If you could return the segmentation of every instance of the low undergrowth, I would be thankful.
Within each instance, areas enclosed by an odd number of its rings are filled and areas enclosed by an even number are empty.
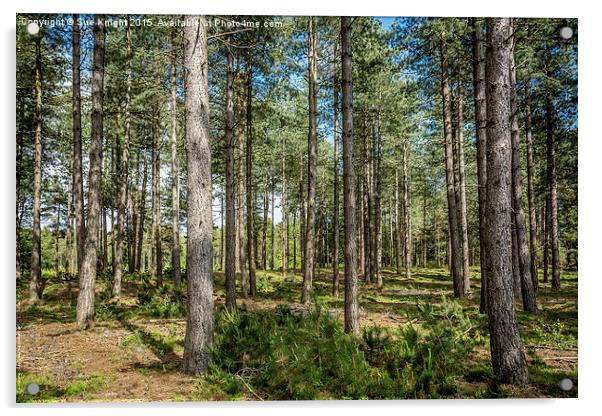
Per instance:
[[[296,314],[286,307],[280,307],[275,311],[221,311],[217,317],[215,345],[212,351],[213,361],[205,379],[216,386],[230,398],[245,397],[265,400],[356,399],[386,399],[442,397],[453,397],[457,392],[455,381],[462,372],[464,363],[476,344],[483,341],[477,328],[462,311],[459,305],[444,298],[440,306],[419,304],[422,322],[419,326],[407,325],[396,331],[389,331],[376,327],[364,331],[360,338],[345,333],[340,323],[318,306],[305,314]]]

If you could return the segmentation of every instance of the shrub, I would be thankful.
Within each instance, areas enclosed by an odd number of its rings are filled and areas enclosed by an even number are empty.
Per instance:
[[[293,314],[287,307],[279,307],[275,312],[267,311],[248,312],[244,311],[231,312],[221,311],[217,316],[215,345],[212,351],[213,363],[208,376],[223,383],[222,389],[231,395],[242,388],[254,394],[265,396],[273,400],[301,399],[348,398],[356,399],[365,398],[368,392],[377,390],[380,375],[367,362],[357,340],[345,333],[336,319],[316,308],[306,316]]]

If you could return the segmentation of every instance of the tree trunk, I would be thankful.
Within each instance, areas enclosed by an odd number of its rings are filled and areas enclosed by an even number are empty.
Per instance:
[[[85,238],[86,232],[85,228],[84,209],[83,173],[82,162],[81,112],[80,68],[80,46],[81,34],[79,24],[79,14],[73,14],[73,42],[72,82],[73,96],[72,100],[73,104],[73,183],[75,220],[76,224],[75,228],[77,253],[76,260],[78,273],[80,272],[85,246]]]
[[[458,70],[457,99],[457,115],[458,119],[457,134],[458,163],[459,183],[459,223],[461,235],[462,251],[462,268],[464,283],[464,289],[466,293],[470,292],[469,248],[467,214],[466,189],[464,150],[464,140],[463,97],[463,93],[461,73]]]
[[[275,267],[275,229],[274,225],[275,215],[275,197],[274,186],[272,183],[271,196],[271,208],[270,212],[271,214],[271,223],[270,227],[271,229],[270,236],[271,240],[270,261],[270,270],[274,271]]]
[[[29,293],[29,301],[34,304],[40,301],[41,295],[41,222],[41,197],[42,175],[42,87],[42,68],[41,47],[42,35],[40,32],[35,41],[36,52],[35,69],[35,143],[33,193],[33,214],[32,237],[31,274]]]
[[[282,242],[281,250],[282,254],[282,275],[284,280],[287,280],[288,266],[288,258],[289,254],[288,245],[289,245],[288,238],[288,219],[287,196],[287,186],[285,165],[286,139],[287,138],[283,137],[282,153],[281,158],[282,180],[281,208],[282,216],[281,238]]]
[[[342,80],[341,84],[342,92],[343,154],[344,214],[345,234],[344,238],[345,250],[345,300],[344,325],[347,333],[359,334],[359,311],[356,260],[357,254],[355,214],[355,170],[353,156],[353,116],[352,77],[352,30],[350,17],[341,17],[341,56]]]
[[[371,235],[370,230],[371,216],[370,185],[371,181],[370,176],[370,153],[368,141],[364,134],[364,140],[362,140],[363,148],[363,179],[362,183],[363,191],[363,240],[364,280],[367,284],[371,282],[372,267],[370,254],[371,252]]]
[[[334,121],[333,130],[334,156],[333,166],[334,180],[333,186],[334,190],[333,200],[334,204],[333,213],[333,257],[332,261],[333,273],[333,285],[332,290],[333,296],[339,297],[339,204],[339,137],[338,133],[339,129],[339,80],[336,74],[333,78],[333,117]],[[336,57],[337,53],[337,48],[335,43],[335,60],[333,63],[333,73],[337,73]],[[354,188],[355,191],[355,183]]]
[[[382,137],[380,129],[380,115],[374,127],[374,135],[376,148],[375,151],[374,174],[374,225],[375,229],[374,240],[375,271],[374,271],[378,289],[382,289],[383,284],[382,277],[382,253],[383,249],[382,244],[382,218],[381,185],[381,169],[382,147]]]
[[[531,103],[530,78],[525,83],[525,110],[526,114],[525,125],[526,136],[527,158],[528,197],[529,221],[529,235],[530,249],[531,271],[531,277],[533,282],[533,286],[536,292],[538,289],[538,272],[537,267],[538,263],[537,250],[537,235],[536,231],[537,227],[534,182],[535,171],[533,149],[531,110]]]
[[[140,271],[142,267],[142,254],[143,248],[144,230],[144,226],[146,214],[146,199],[148,176],[148,154],[147,149],[143,149],[143,156],[144,160],[143,165],[143,174],[141,194],[140,198],[139,215],[138,221],[139,223],[136,256],[137,254],[136,265],[136,271]]]
[[[451,106],[449,92],[447,50],[446,41],[442,34],[440,42],[441,66],[441,83],[443,106],[444,129],[445,143],[445,159],[448,207],[448,221],[451,246],[451,253],[452,275],[454,286],[454,296],[460,298],[465,296],[465,281],[462,274],[462,262],[459,229],[457,214],[456,199],[454,185],[454,165],[451,117]]]
[[[99,223],[98,219],[101,209],[101,180],[103,135],[104,57],[105,47],[105,15],[96,15],[93,30],[94,44],[92,90],[92,103],[90,157],[87,231],[85,245],[85,250],[80,273],[80,287],[77,304],[76,315],[77,325],[88,329],[93,323],[95,314],[94,303],[97,257],[97,244]]]
[[[485,64],[485,41],[482,25],[474,20],[473,45],[473,73],[474,95],[476,138],[477,152],[477,169],[479,216],[479,238],[481,283],[480,296],[480,313],[487,313],[487,280],[488,272],[486,244],[487,232],[485,218],[487,174],[486,168],[487,130],[487,122]]]
[[[543,240],[544,238],[543,247],[543,271],[544,273],[543,280],[544,284],[549,282],[549,269],[550,233],[551,223],[550,202],[549,193],[545,197],[546,200],[545,204],[544,221]]]
[[[236,235],[235,212],[235,188],[234,165],[234,144],[233,139],[234,117],[234,95],[233,84],[234,80],[233,61],[233,57],[231,52],[227,50],[226,107],[225,145],[226,185],[225,183],[226,198],[226,238],[225,253],[226,257],[225,264],[226,297],[226,308],[231,311],[236,308]]]
[[[246,113],[247,130],[246,145],[246,189],[247,193],[246,197],[247,215],[247,254],[249,266],[249,289],[251,297],[255,297],[256,293],[255,258],[255,234],[254,212],[255,208],[253,194],[253,175],[252,171],[253,157],[252,150],[253,152],[252,105],[252,96],[253,64],[251,53],[249,51],[246,61],[246,90],[247,94]]]
[[[162,271],[163,267],[161,241],[161,209],[160,205],[161,201],[160,194],[160,165],[161,161],[160,157],[161,139],[160,108],[160,98],[156,96],[153,135],[153,219],[154,255],[155,260],[154,265],[154,272],[156,279],[156,283],[158,287],[162,285]],[[159,83],[160,78],[157,72],[157,82]]]
[[[184,64],[185,70],[186,140],[188,181],[187,186],[188,203],[187,208],[188,221],[187,244],[187,301],[186,330],[183,359],[183,372],[197,376],[206,370],[210,361],[209,349],[213,343],[213,328],[214,324],[213,297],[212,200],[211,156],[209,140],[209,109],[206,20],[205,16],[188,16],[187,20],[192,24],[184,28],[185,50]]]
[[[401,242],[402,234],[401,236],[400,217],[399,187],[399,172],[396,166],[395,173],[395,247],[396,263],[397,273],[401,278],[402,274],[402,253]]]
[[[263,199],[262,237],[261,254],[261,266],[263,271],[267,270],[267,236],[268,218],[269,204],[268,187],[269,177],[264,186]]]
[[[519,332],[512,291],[512,255],[511,251],[512,243],[512,206],[511,167],[510,84],[511,49],[508,40],[511,35],[510,19],[504,18],[495,19],[489,18],[488,23],[487,39],[488,43],[486,71],[487,87],[487,195],[486,216],[488,237],[486,248],[489,254],[488,298],[489,314],[490,346],[494,373],[501,383],[524,384],[528,382],[528,371],[524,349]]]
[[[535,293],[531,272],[531,261],[526,232],[525,216],[522,195],[522,177],[520,163],[520,143],[518,119],[518,110],[516,88],[516,71],[514,57],[515,34],[511,41],[512,48],[510,56],[510,94],[512,161],[512,193],[514,205],[514,220],[516,237],[518,261],[523,307],[525,311],[532,312],[537,312],[537,307]]]
[[[405,278],[410,280],[411,276],[411,224],[410,201],[410,189],[408,169],[409,161],[408,152],[407,148],[408,144],[404,142],[403,147],[403,179],[404,191],[403,200],[404,208],[403,206],[404,216],[404,245],[403,249],[404,253],[404,262]]]
[[[316,50],[316,26],[314,17],[309,17],[308,26],[308,68],[309,90],[308,94],[309,106],[308,160],[308,186],[307,213],[305,247],[305,270],[303,282],[302,297],[301,302],[307,305],[310,301],[311,289],[314,276],[315,246],[315,211],[316,185],[317,143],[317,96],[316,89],[317,85]]]
[[[177,55],[178,46],[176,39],[176,31],[172,28],[171,37],[171,51],[172,55],[171,60],[171,177],[172,205],[171,209],[172,221],[172,251],[171,255],[174,285],[174,289],[176,293],[180,293],[181,277],[180,251],[179,216],[180,207],[179,194],[179,167],[177,141]]]
[[[249,293],[247,269],[246,263],[247,261],[247,248],[245,240],[245,231],[244,227],[245,221],[245,176],[244,164],[245,158],[244,143],[245,139],[244,132],[244,109],[242,92],[243,88],[242,79],[239,83],[240,88],[237,97],[237,113],[236,111],[237,121],[236,125],[237,133],[237,154],[238,158],[237,173],[237,192],[238,206],[236,223],[238,231],[239,266],[241,275],[241,294],[243,298],[247,298]]]
[[[224,253],[225,249],[224,238],[224,197],[225,189],[222,188],[222,192],[220,194],[220,229],[219,227],[220,233],[220,247],[218,263],[218,269],[223,272],[224,268]]]
[[[552,259],[552,289],[560,289],[560,269],[559,246],[558,223],[557,177],[556,172],[556,164],[554,132],[555,115],[551,96],[549,92],[546,95],[546,126],[547,148],[547,179],[549,190],[549,198],[550,204],[549,208],[550,224],[549,233],[551,245]]]
[[[113,281],[112,293],[114,297],[119,297],[121,293],[123,261],[123,249],[124,231],[125,213],[127,200],[129,157],[130,123],[130,101],[132,78],[131,38],[131,29],[129,23],[129,17],[127,17],[126,36],[128,61],[127,66],[126,96],[125,105],[125,114],[124,141],[121,147],[121,163],[119,167],[119,189],[117,219],[116,248],[114,260]]]

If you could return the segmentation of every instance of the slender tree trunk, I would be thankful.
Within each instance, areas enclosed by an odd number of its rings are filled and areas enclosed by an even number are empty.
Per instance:
[[[462,251],[462,268],[464,283],[464,289],[466,293],[470,292],[469,247],[467,213],[465,168],[464,147],[464,141],[463,96],[462,79],[459,71],[458,75],[457,98],[457,112],[458,122],[457,133],[459,185],[459,222],[461,235]]]
[[[78,272],[81,268],[85,246],[85,237],[84,200],[83,182],[82,151],[81,122],[81,102],[80,79],[80,44],[81,34],[79,24],[79,14],[73,14],[73,42],[72,83],[73,95],[72,99],[73,109],[73,172],[74,204],[76,227],[75,227],[77,254],[76,260]]]
[[[249,289],[251,297],[255,297],[256,293],[255,258],[255,236],[254,209],[255,211],[253,192],[253,175],[252,171],[253,157],[253,153],[252,104],[252,96],[253,64],[251,53],[248,53],[246,61],[246,90],[247,94],[246,113],[247,130],[246,145],[246,185],[247,225],[247,254],[249,266]]]
[[[512,265],[513,287],[514,298],[518,301],[522,300],[522,295],[521,276],[519,263],[518,242],[517,238],[517,234],[514,221],[512,223]],[[512,200],[512,212],[514,212],[515,206]],[[514,214],[511,219],[514,220]]]
[[[31,274],[29,292],[29,301],[34,304],[40,301],[41,295],[41,223],[40,219],[41,215],[42,158],[42,125],[43,121],[42,117],[42,68],[41,47],[42,35],[40,32],[35,41],[36,54],[35,63],[35,139],[33,193],[33,214],[32,237]]]
[[[297,235],[296,237],[297,230],[297,226],[296,222],[297,216],[297,212],[295,209],[293,212],[293,228],[292,232],[293,246],[293,270],[295,271],[297,267]],[[294,279],[294,273],[291,277],[291,281],[295,280]]]
[[[441,66],[441,83],[443,106],[444,129],[445,143],[445,159],[447,190],[448,210],[448,221],[451,246],[451,254],[452,276],[454,284],[454,296],[460,298],[465,296],[465,281],[462,274],[462,262],[459,229],[457,214],[456,199],[454,187],[454,165],[451,114],[451,108],[448,79],[449,79],[446,41],[442,34],[440,42]]]
[[[262,230],[261,258],[261,265],[263,271],[267,270],[267,236],[268,220],[269,204],[268,187],[269,177],[264,186],[263,197],[263,207]]]
[[[551,220],[550,203],[549,192],[545,197],[546,200],[545,205],[544,220],[543,241],[543,282],[548,284],[549,280],[549,253]]]
[[[480,313],[487,313],[487,282],[488,270],[486,244],[487,232],[485,218],[487,173],[486,169],[487,129],[485,56],[485,42],[482,24],[473,19],[474,32],[473,33],[473,74],[475,118],[477,153],[477,169],[478,191],[479,213],[479,237],[481,282],[480,297]]]
[[[183,360],[183,371],[189,374],[197,375],[203,373],[207,368],[210,360],[209,349],[213,343],[214,314],[213,309],[213,273],[211,156],[209,140],[209,109],[206,20],[205,16],[188,16],[187,20],[192,24],[184,28],[185,52],[184,60],[185,72],[186,135],[187,167],[188,176],[187,187],[188,202],[187,207],[188,221],[187,244],[187,299],[186,330]]]
[[[154,256],[155,260],[154,265],[154,271],[157,286],[162,286],[162,272],[163,266],[161,240],[161,217],[160,178],[160,168],[161,160],[160,156],[161,142],[160,107],[160,98],[156,96],[153,135],[153,218]],[[159,81],[159,74],[157,74],[157,80]]]
[[[239,84],[240,88],[237,97],[237,121],[236,125],[237,133],[237,154],[238,158],[237,173],[237,197],[238,201],[237,220],[238,237],[239,243],[238,247],[239,251],[239,265],[241,276],[241,294],[243,298],[247,298],[249,293],[247,269],[246,263],[248,259],[246,255],[247,251],[244,226],[245,222],[245,178],[244,163],[245,159],[244,144],[245,139],[244,132],[244,109],[242,93],[243,89],[242,79],[241,78]],[[240,77],[240,72],[237,73]]]
[[[305,245],[305,270],[303,282],[302,297],[301,301],[305,304],[309,304],[314,275],[315,247],[315,214],[316,185],[317,143],[317,95],[316,90],[317,82],[316,78],[317,74],[316,61],[316,26],[314,17],[309,17],[308,26],[308,68],[309,90],[308,94],[309,106],[308,160],[308,186],[307,215]]]
[[[371,235],[370,231],[371,215],[370,185],[371,181],[370,176],[370,158],[369,141],[364,134],[363,147],[364,162],[363,165],[363,239],[364,279],[366,283],[371,283],[372,265],[370,254],[371,252]]]
[[[226,101],[225,151],[226,179],[225,189],[226,193],[226,240],[225,253],[226,257],[225,266],[226,294],[226,308],[230,311],[236,308],[236,241],[235,196],[234,155],[234,143],[233,139],[234,117],[234,92],[233,85],[234,81],[233,58],[232,53],[226,51],[227,59]]]
[[[382,254],[383,250],[382,235],[382,213],[381,190],[381,169],[382,147],[382,137],[380,129],[380,115],[374,128],[374,135],[376,148],[375,152],[374,175],[374,215],[375,237],[374,241],[375,271],[377,285],[377,289],[381,289],[383,285],[382,276]]]
[[[408,149],[407,151],[408,143],[403,143],[403,177],[404,193],[403,197],[404,225],[404,261],[405,279],[411,279],[411,250],[412,246],[411,239],[411,224],[410,201],[410,187],[408,169],[409,162]]]
[[[344,240],[345,248],[345,267],[344,271],[345,277],[345,331],[354,334],[359,334],[359,311],[356,260],[357,254],[356,237],[355,210],[355,170],[353,156],[353,116],[352,77],[352,30],[350,17],[341,17],[341,35],[342,101],[343,147],[344,214],[345,234]]]
[[[224,271],[224,253],[225,249],[224,238],[224,197],[225,189],[222,188],[222,192],[220,194],[220,243],[219,260],[218,267],[220,271]]]
[[[126,36],[128,61],[127,66],[126,96],[125,105],[125,114],[124,141],[121,147],[121,163],[119,167],[119,189],[117,219],[116,250],[114,259],[113,282],[112,292],[114,297],[119,297],[121,294],[122,278],[123,260],[123,249],[124,231],[125,213],[127,200],[129,157],[130,123],[130,101],[132,77],[131,38],[131,29],[129,23],[129,17],[127,17]]]
[[[282,238],[282,245],[281,249],[282,255],[282,273],[283,279],[287,280],[289,251],[288,232],[288,220],[287,193],[287,182],[285,166],[286,138],[283,136],[283,142],[281,159],[282,179],[281,209],[282,215]]]
[[[550,225],[549,232],[552,256],[552,288],[556,290],[560,288],[560,269],[559,246],[558,223],[558,209],[556,164],[554,132],[555,115],[551,95],[547,92],[546,99],[546,125],[547,147],[547,179],[549,190],[549,207]]]
[[[274,223],[275,217],[274,219],[275,213],[275,198],[274,185],[272,185],[271,194],[271,223],[270,227],[271,229],[270,236],[271,240],[270,263],[270,270],[274,271],[275,267],[275,230]]]
[[[171,255],[174,286],[175,293],[180,293],[181,277],[180,251],[179,214],[180,210],[179,191],[179,168],[177,138],[177,50],[178,48],[175,29],[172,29],[171,36],[171,137],[171,177],[172,205],[171,209],[172,223],[172,250]]]
[[[305,241],[306,219],[306,207],[304,185],[304,167],[303,158],[299,158],[299,188],[300,210],[300,228],[299,232],[301,271],[301,273],[304,277],[305,273]]]
[[[509,19],[505,18],[494,19],[490,18],[488,22],[487,40],[489,47],[487,51],[486,77],[487,81],[487,195],[486,216],[488,236],[486,240],[489,257],[490,273],[488,277],[488,293],[490,346],[494,373],[501,383],[524,384],[528,381],[528,369],[523,345],[520,336],[511,287],[512,265],[512,235],[511,225],[512,221],[511,152],[510,99],[510,82],[511,48],[508,40],[511,35],[511,27]]]
[[[334,155],[333,169],[334,175],[334,182],[333,186],[334,190],[333,200],[334,204],[333,221],[333,258],[332,262],[333,272],[333,286],[332,290],[333,296],[339,297],[339,204],[339,137],[338,133],[339,129],[339,77],[335,75],[333,78],[333,116],[334,120],[333,131]],[[333,64],[333,73],[337,73],[336,57],[337,53],[337,48],[335,43],[335,60]],[[355,191],[355,183],[354,188]]]
[[[511,138],[512,144],[512,193],[514,205],[514,220],[516,237],[518,261],[523,307],[525,311],[532,312],[537,312],[537,306],[531,271],[531,261],[526,231],[525,217],[522,194],[522,177],[520,163],[520,143],[518,119],[518,111],[516,87],[516,71],[514,57],[515,34],[511,42],[510,83]]]
[[[140,198],[139,214],[138,219],[139,225],[138,229],[137,248],[136,253],[137,257],[136,262],[136,271],[140,271],[142,267],[142,258],[144,234],[144,226],[146,214],[146,199],[148,176],[148,154],[147,149],[143,149],[143,173],[142,186]],[[146,267],[143,268],[146,270]]]
[[[400,213],[399,190],[399,172],[396,166],[395,173],[395,247],[396,263],[397,273],[401,278],[402,274],[402,255],[401,240]]]
[[[94,306],[94,300],[97,258],[98,220],[101,209],[101,181],[103,134],[104,61],[105,41],[105,15],[96,15],[93,29],[94,43],[92,90],[92,103],[90,156],[87,232],[85,244],[85,251],[80,272],[80,287],[77,304],[76,315],[77,324],[82,327],[88,328],[93,324],[95,311]]]
[[[538,289],[538,274],[537,266],[538,262],[537,251],[537,229],[536,212],[534,182],[535,170],[533,150],[532,128],[531,111],[531,103],[530,78],[525,83],[525,110],[526,114],[525,123],[526,138],[527,158],[528,197],[529,221],[529,232],[531,271],[531,277],[533,282],[533,286],[536,292]]]

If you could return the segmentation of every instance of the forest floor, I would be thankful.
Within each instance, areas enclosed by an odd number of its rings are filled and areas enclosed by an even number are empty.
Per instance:
[[[26,284],[19,284],[17,290],[17,339],[16,386],[17,402],[73,402],[86,401],[109,402],[119,401],[138,402],[228,400],[257,400],[263,397],[245,383],[246,391],[242,394],[230,394],[203,377],[193,377],[182,374],[179,370],[182,357],[185,326],[182,307],[167,301],[152,302],[142,306],[149,283],[138,276],[129,276],[124,283],[124,295],[117,301],[111,300],[107,291],[107,280],[99,282],[97,293],[97,322],[91,330],[79,331],[75,324],[76,288],[70,289],[67,283],[50,281],[45,290],[43,303],[34,307],[25,302]],[[548,284],[540,283],[538,298],[540,310],[538,314],[526,314],[517,303],[521,334],[528,353],[530,384],[520,387],[501,386],[493,391],[491,387],[491,369],[486,321],[478,312],[479,292],[478,270],[473,270],[472,297],[458,301],[467,315],[477,323],[485,337],[466,358],[457,381],[457,391],[450,397],[463,398],[507,397],[577,397],[577,273],[563,272],[561,291],[553,291]],[[379,291],[374,284],[360,283],[360,322],[363,330],[375,326],[392,329],[410,325],[420,325],[418,303],[437,304],[454,293],[446,269],[416,269],[411,279],[400,278],[391,270],[384,270],[384,287]],[[246,311],[275,310],[285,304],[295,311],[307,309],[299,303],[302,276],[296,273],[292,282],[283,278],[279,272],[266,272],[257,270],[258,294],[255,299],[238,299],[239,306]],[[342,323],[343,298],[343,283],[340,297],[331,296],[331,272],[325,269],[319,271],[314,283],[315,301]],[[217,307],[223,304],[225,298],[223,273],[216,272],[215,299]],[[28,383],[38,383],[41,391],[33,397],[24,392]],[[558,385],[563,378],[570,378],[575,386],[566,393]],[[177,316],[173,318],[157,318],[157,316]]]

